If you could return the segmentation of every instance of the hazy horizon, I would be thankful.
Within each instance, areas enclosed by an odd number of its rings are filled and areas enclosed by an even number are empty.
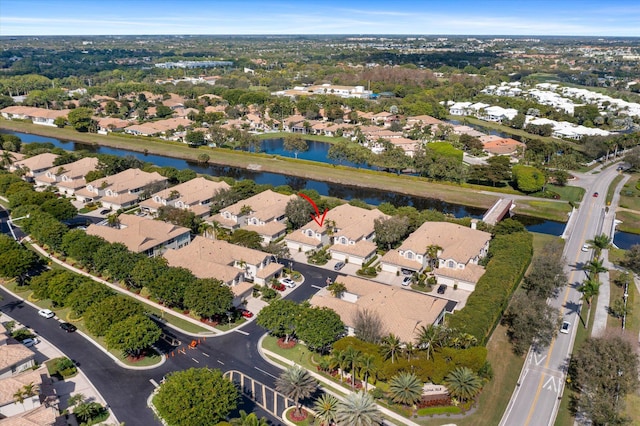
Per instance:
[[[500,0],[479,2],[470,0],[453,0],[446,3],[409,0],[400,0],[391,5],[385,0],[354,0],[347,3],[335,0],[328,0],[315,4],[304,3],[288,0],[265,2],[244,0],[231,2],[196,0],[142,0],[136,1],[114,0],[106,2],[71,0],[52,1],[36,0],[1,0],[0,17],[0,36],[21,36],[200,35],[252,36],[297,35],[352,35],[531,36],[640,37],[640,2],[628,0],[616,0],[606,4],[592,0],[541,1],[516,3]]]

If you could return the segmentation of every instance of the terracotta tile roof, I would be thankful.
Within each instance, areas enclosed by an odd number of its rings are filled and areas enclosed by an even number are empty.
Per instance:
[[[353,244],[335,244],[330,247],[329,250],[330,253],[337,252],[360,257],[367,258],[377,250],[377,246],[375,243],[365,240],[361,240]]]
[[[289,241],[303,244],[317,248],[318,248],[323,244],[320,240],[313,237],[310,237],[304,234],[304,229],[299,229],[289,234],[285,237],[285,241]]]
[[[121,228],[115,228],[105,225],[97,225],[93,224],[88,227],[86,232],[90,235],[97,235],[112,243],[121,243],[127,246],[129,250],[140,253],[157,246],[161,245],[174,238],[190,233],[190,229],[161,221],[148,219],[134,215],[122,214],[117,217],[121,224]]]
[[[43,366],[34,371],[30,369],[12,376],[0,379],[0,407],[1,407],[9,403],[13,403],[14,399],[13,395],[25,385],[32,383],[38,387],[42,382],[41,374],[47,376],[46,367]]]
[[[266,258],[272,255],[256,250],[229,243],[225,241],[217,240],[211,240],[197,235],[190,244],[177,250],[189,254],[188,258],[193,265],[203,259],[219,264],[232,266],[237,261],[244,261],[252,265],[258,265],[265,261]],[[185,267],[191,269],[190,265]]]
[[[155,183],[166,182],[168,179],[156,172],[148,173],[136,168],[137,169],[128,169],[122,172],[90,182],[87,187],[79,191],[77,194],[92,197],[96,197],[96,193],[88,189],[89,187],[107,190],[108,189],[117,193],[124,193],[134,189],[141,188]]]
[[[405,257],[400,255],[397,250],[390,250],[381,258],[381,262],[402,267],[408,268],[412,270],[420,270],[423,266],[422,262],[414,259],[408,259]]]
[[[428,115],[421,115],[419,116],[415,116],[407,117],[407,125],[413,126],[415,124],[420,124],[424,126],[429,125],[439,124],[443,122],[442,121],[438,119]]]
[[[71,110],[66,109],[62,110],[53,110],[42,108],[23,106],[10,106],[0,110],[0,113],[5,113],[15,115],[21,115],[30,117],[35,118],[39,118],[54,119],[60,117],[66,117]]]
[[[58,411],[53,406],[49,407],[42,405],[36,408],[17,415],[0,420],[0,425],[5,426],[50,426],[67,424],[64,422],[59,423],[56,419],[60,418],[64,419],[64,417],[58,417]]]
[[[104,117],[102,118],[98,118],[98,123],[99,127],[104,128],[109,128],[110,126],[115,129],[123,129],[132,124],[131,122],[117,118],[113,117]]]
[[[404,342],[414,342],[419,326],[427,326],[434,323],[441,315],[447,304],[446,300],[393,286],[378,283],[351,276],[337,276],[336,281],[344,284],[347,290],[342,298],[336,298],[327,289],[322,289],[311,298],[310,302],[312,306],[327,307],[336,311],[346,325],[353,327],[355,315],[359,310],[366,309],[379,315],[383,323],[383,334],[393,333]]]
[[[425,222],[405,240],[397,251],[403,251],[410,250],[416,253],[425,254],[427,246],[434,245],[442,246],[442,251],[438,257],[441,259],[453,259],[459,263],[465,264],[480,253],[482,249],[491,238],[490,233],[451,223],[445,222]]]
[[[381,212],[377,209],[368,210],[363,208],[352,206],[348,204],[342,204],[329,211],[325,219],[325,224],[329,221],[335,222],[337,231],[334,234],[334,238],[338,238],[344,236],[352,240],[356,241],[374,232],[374,220],[378,218],[388,218],[389,216]],[[317,232],[323,232],[326,230],[320,228],[315,221],[311,221],[302,229],[312,229]]]
[[[33,351],[21,344],[12,344],[8,345],[4,345],[0,346],[0,371],[17,364],[21,364],[29,360],[29,359],[33,359],[35,355]]]
[[[490,153],[498,155],[504,155],[511,154],[515,152],[520,148],[524,148],[527,146],[523,143],[510,138],[500,138],[500,139],[487,142],[483,144],[484,150]]]
[[[184,207],[195,206],[210,199],[221,190],[231,188],[225,181],[212,181],[203,177],[198,177],[185,182],[165,189],[154,194],[148,199],[142,202],[140,205],[155,208],[163,207],[162,200],[168,200],[175,190],[179,195],[175,202],[180,204]]]
[[[86,157],[77,161],[59,166],[53,166],[44,173],[50,175],[60,178],[64,176],[69,179],[80,179],[84,182],[84,176],[89,172],[97,168],[99,160],[94,157]]]
[[[273,275],[278,273],[283,270],[284,266],[282,264],[275,262],[271,262],[265,267],[257,271],[256,276],[259,278],[265,279]]]
[[[13,157],[13,160],[11,161],[19,161],[25,158],[25,155],[20,153],[16,152],[9,151],[11,156]],[[0,159],[3,154],[4,152],[4,150],[0,149]]]
[[[198,278],[215,278],[229,285],[235,280],[239,280],[244,272],[235,267],[217,262],[213,259],[208,258],[204,252],[194,252],[194,250],[184,250],[196,242],[195,238],[193,243],[180,249],[167,250],[162,256],[167,259],[169,266],[178,267],[183,267],[188,269]]]
[[[244,229],[256,232],[261,235],[263,235],[271,238],[272,237],[280,234],[285,231],[286,231],[287,227],[284,222],[271,221],[266,223],[263,225],[247,225],[242,228]]]
[[[52,167],[54,160],[60,156],[50,153],[44,153],[20,160],[13,163],[13,167],[27,167],[31,171],[47,169]]]
[[[289,201],[296,198],[296,195],[284,195],[271,190],[267,190],[262,192],[232,205],[221,210],[221,213],[228,212],[236,216],[239,215],[243,207],[248,205],[252,210],[248,217],[255,217],[265,222],[275,219],[285,214],[286,206]]]
[[[464,269],[442,267],[434,269],[434,275],[439,276],[447,277],[472,283],[476,283],[482,276],[485,272],[485,269],[481,266],[471,263],[466,264]]]
[[[171,130],[175,130],[181,125],[188,128],[192,122],[186,118],[171,118],[169,119],[134,125],[125,128],[125,131],[139,133],[145,135],[151,135],[165,132]]]

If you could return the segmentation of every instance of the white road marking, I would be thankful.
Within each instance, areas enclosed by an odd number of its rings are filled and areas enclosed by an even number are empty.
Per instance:
[[[158,386],[159,388],[159,384],[153,379],[149,379],[149,380],[152,384],[153,386],[157,388]]]
[[[264,370],[254,366],[255,369],[275,379],[277,379],[277,377],[271,374]]]
[[[203,352],[202,353],[203,355],[207,357],[210,357],[207,353]]]
[[[549,390],[555,393],[558,391],[557,386],[555,382],[555,378],[553,376],[549,376],[548,380],[544,383],[543,388],[544,389]]]
[[[311,285],[312,288],[318,289],[322,289],[325,287],[321,287],[316,285]]]
[[[192,357],[192,360],[197,363],[199,363],[199,361]]]
[[[224,365],[224,363],[222,361],[218,360],[217,361],[218,363],[222,365]]]
[[[546,354],[541,357],[543,358],[538,358],[538,356],[534,353],[533,352],[533,356],[535,364],[538,366],[547,358],[547,356]]]
[[[235,330],[235,332],[245,335],[249,335],[250,334],[246,332],[241,330]]]

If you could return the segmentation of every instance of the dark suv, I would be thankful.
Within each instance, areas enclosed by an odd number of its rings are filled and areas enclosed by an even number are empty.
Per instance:
[[[74,332],[78,329],[77,328],[76,326],[72,324],[67,322],[62,322],[64,323],[60,323],[60,328],[69,333]]]
[[[442,284],[438,287],[437,292],[439,294],[445,294],[447,287],[447,285],[446,284]]]

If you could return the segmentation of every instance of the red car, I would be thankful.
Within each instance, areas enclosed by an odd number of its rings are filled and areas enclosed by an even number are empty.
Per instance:
[[[272,285],[272,288],[279,291],[284,291],[286,287],[285,286],[284,284],[278,283]]]
[[[594,192],[593,195],[593,197],[598,197],[599,195],[599,193],[598,192]]]
[[[241,311],[241,315],[246,318],[252,318],[254,314],[251,312],[245,309],[242,309]]]

